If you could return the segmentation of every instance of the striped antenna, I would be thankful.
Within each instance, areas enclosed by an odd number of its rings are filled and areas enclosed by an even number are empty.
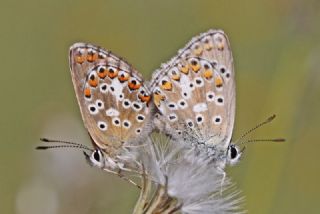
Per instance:
[[[36,149],[39,150],[43,150],[57,148],[75,148],[84,149],[89,151],[93,151],[94,150],[82,144],[77,143],[68,141],[57,140],[45,138],[40,138],[40,141],[47,143],[57,143],[62,145],[58,145],[42,146],[37,146]]]
[[[235,145],[236,144],[245,137],[252,132],[262,126],[269,123],[275,119],[276,115],[274,114],[271,116],[261,123],[260,123],[246,132],[239,138],[235,141]]]

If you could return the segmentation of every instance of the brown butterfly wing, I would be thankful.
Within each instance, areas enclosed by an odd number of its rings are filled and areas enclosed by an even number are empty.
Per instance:
[[[234,124],[235,112],[235,86],[233,60],[229,42],[227,37],[222,30],[212,30],[193,38],[178,54],[160,69],[154,73],[150,87],[153,93],[154,103],[159,110],[167,133],[180,138],[182,137],[191,143],[202,143],[221,147],[222,149],[226,149],[231,139]]]
[[[94,142],[98,147],[104,150],[111,156],[115,156],[124,143],[134,144],[151,131],[148,125],[148,121],[150,121],[150,102],[151,97],[147,89],[144,85],[141,75],[128,64],[127,62],[108,51],[90,44],[77,43],[70,47],[70,67],[73,83],[81,113],[85,126]]]

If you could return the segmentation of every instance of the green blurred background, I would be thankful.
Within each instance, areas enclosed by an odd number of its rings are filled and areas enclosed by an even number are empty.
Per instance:
[[[79,150],[34,151],[34,147],[40,144],[39,137],[43,136],[75,141],[91,145],[82,123],[71,81],[68,65],[68,47],[75,42],[82,41],[100,45],[124,57],[148,78],[161,63],[168,60],[194,36],[211,28],[222,28],[228,35],[232,46],[235,64],[237,87],[237,112],[234,136],[239,136],[245,131],[275,112],[279,116],[273,123],[255,132],[252,138],[286,137],[287,143],[257,143],[249,146],[242,161],[238,166],[228,169],[228,174],[246,198],[245,208],[251,213],[319,213],[320,175],[319,158],[320,146],[319,138],[320,80],[319,60],[320,52],[320,2],[316,0],[301,1],[275,0],[254,1],[190,0],[135,0],[119,1],[97,0],[92,1],[58,0],[34,1],[0,0],[0,32],[1,90],[2,94],[0,128],[1,137],[0,150],[0,213],[34,214],[77,213],[130,213],[138,196],[138,190],[118,178],[88,166]]]

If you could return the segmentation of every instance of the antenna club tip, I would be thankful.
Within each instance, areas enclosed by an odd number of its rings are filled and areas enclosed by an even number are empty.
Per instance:
[[[278,138],[280,139],[275,139],[275,142],[285,142],[287,140],[283,138]]]
[[[39,150],[45,150],[49,148],[45,146],[44,146],[38,146],[34,149]]]
[[[40,141],[47,142],[49,142],[49,139],[45,138],[40,138]]]
[[[272,121],[274,118],[275,120],[276,114],[274,114],[268,118],[268,121]]]

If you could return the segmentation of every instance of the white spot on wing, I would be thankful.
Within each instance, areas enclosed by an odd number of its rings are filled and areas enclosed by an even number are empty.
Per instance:
[[[177,110],[178,108],[179,107],[175,104],[177,103],[171,102],[167,104],[168,108],[171,110]]]
[[[102,121],[98,121],[97,126],[98,124],[98,128],[102,131],[106,131],[107,129],[108,128],[106,123]]]
[[[168,115],[168,120],[171,122],[173,122],[177,121],[178,118],[176,114],[174,113],[172,113]]]
[[[197,124],[202,124],[204,122],[204,118],[202,114],[197,114],[196,116],[196,120]]]
[[[139,128],[135,130],[135,132],[138,136],[141,132],[141,129]]]
[[[110,117],[114,117],[119,116],[119,111],[117,111],[117,110],[113,108],[108,108],[110,109],[106,110],[106,115]]]
[[[191,98],[191,94],[192,96],[191,92],[187,91],[181,91],[182,98],[183,96],[186,100],[187,99]]]
[[[131,103],[133,104],[131,105],[134,110],[136,111],[140,111],[142,108],[142,104],[139,103],[135,101]]]
[[[209,102],[213,102],[215,98],[215,93],[211,91],[210,91],[206,93],[206,100]]]
[[[197,113],[201,112],[206,111],[208,110],[207,105],[206,103],[199,103],[193,106],[193,111]]]
[[[107,93],[108,89],[108,84],[104,83],[102,83],[99,88],[100,88],[100,92],[104,94]]]
[[[191,89],[190,86],[191,82],[193,85],[192,81],[190,81],[189,77],[186,75],[181,75],[180,84],[177,85],[180,86],[181,90],[181,94],[185,99],[189,99],[191,97],[192,91],[194,90],[193,86]]]
[[[112,120],[112,124],[115,126],[120,127],[121,126],[121,122],[120,118],[116,117],[115,116]]]
[[[142,122],[144,121],[145,117],[144,115],[140,114],[139,114],[136,116],[136,120],[141,123]]]
[[[216,125],[220,125],[222,122],[222,117],[219,115],[215,116],[214,115],[212,122]]]
[[[88,107],[89,111],[91,115],[95,115],[98,114],[99,110],[98,112],[98,109],[95,104],[90,104]]]
[[[194,123],[191,119],[187,119],[186,122],[186,124],[189,125],[187,126],[191,128],[194,127]]]
[[[119,102],[120,101],[123,101],[124,97],[124,93],[120,93],[118,97]]]
[[[204,86],[204,80],[200,77],[196,77],[194,81],[194,83],[196,87],[200,87]]]
[[[128,120],[123,120],[122,126],[126,129],[129,129],[131,126],[131,122]]]
[[[224,97],[221,95],[217,95],[219,96],[216,96],[215,102],[216,100],[216,105],[221,106],[225,105],[224,104]]]
[[[114,97],[115,95],[115,97],[117,101],[117,102],[122,100],[124,98],[120,98],[121,96],[119,95],[123,94],[123,89],[124,85],[117,79],[119,78],[114,78],[113,80],[112,78],[111,86],[110,84],[109,90]],[[113,91],[112,92],[111,87],[113,87]]]
[[[126,109],[130,108],[131,104],[131,101],[127,99],[124,99],[122,103],[123,108]]]
[[[178,102],[179,107],[182,109],[184,109],[188,107],[188,102],[187,104],[186,100],[182,99],[181,98]]]
[[[97,99],[95,103],[97,108],[99,109],[103,109],[104,108],[104,104],[102,100],[98,99]]]

